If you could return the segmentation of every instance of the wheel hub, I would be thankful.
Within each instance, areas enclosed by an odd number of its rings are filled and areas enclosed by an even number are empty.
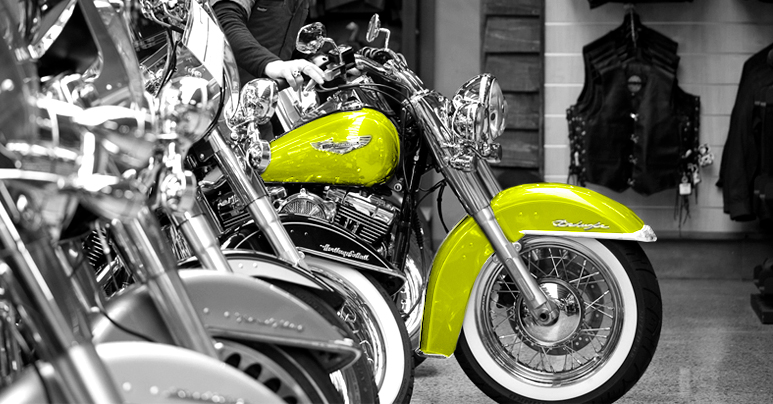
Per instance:
[[[576,289],[566,282],[558,279],[545,279],[540,282],[540,286],[545,293],[547,298],[551,299],[556,305],[559,313],[556,322],[550,325],[540,325],[533,317],[524,303],[521,297],[515,305],[518,311],[517,319],[521,328],[527,337],[538,344],[547,347],[552,347],[571,339],[579,330],[583,317],[581,298]]]

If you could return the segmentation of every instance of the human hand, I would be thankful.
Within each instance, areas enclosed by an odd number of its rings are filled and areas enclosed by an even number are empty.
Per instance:
[[[324,72],[317,66],[307,60],[299,59],[287,61],[274,61],[267,64],[264,71],[266,76],[275,79],[283,79],[287,81],[290,86],[297,90],[300,89],[304,81],[303,73],[304,74],[319,84],[324,84]]]

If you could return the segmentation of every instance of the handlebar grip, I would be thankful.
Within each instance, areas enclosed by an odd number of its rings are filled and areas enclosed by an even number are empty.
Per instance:
[[[306,93],[310,91],[316,87],[317,83],[311,78],[305,77],[306,82],[302,88],[302,92]],[[277,90],[280,91],[284,90],[290,87],[289,83],[284,78],[279,78],[277,79],[273,79],[277,84]]]
[[[276,78],[278,79],[273,79],[277,84],[277,90],[280,91],[290,87],[289,82],[283,78]]]

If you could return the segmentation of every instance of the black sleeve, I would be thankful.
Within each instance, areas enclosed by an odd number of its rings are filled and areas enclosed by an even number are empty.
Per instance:
[[[245,70],[256,77],[264,77],[265,68],[268,63],[281,59],[272,53],[258,42],[249,30],[247,26],[248,15],[246,10],[241,6],[233,1],[225,0],[216,3],[213,8],[220,24],[231,47],[235,57],[238,66]]]

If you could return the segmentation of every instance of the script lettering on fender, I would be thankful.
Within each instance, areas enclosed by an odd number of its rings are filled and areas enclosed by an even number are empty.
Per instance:
[[[370,254],[363,254],[353,251],[345,251],[338,247],[331,247],[330,244],[320,245],[323,251],[333,253],[341,256],[347,258],[353,258],[365,261],[369,260]]]
[[[600,222],[594,223],[596,224],[585,223],[581,221],[574,223],[570,222],[566,220],[561,219],[553,221],[553,226],[563,228],[580,228],[587,231],[597,229],[609,229],[609,226],[605,225]]]

